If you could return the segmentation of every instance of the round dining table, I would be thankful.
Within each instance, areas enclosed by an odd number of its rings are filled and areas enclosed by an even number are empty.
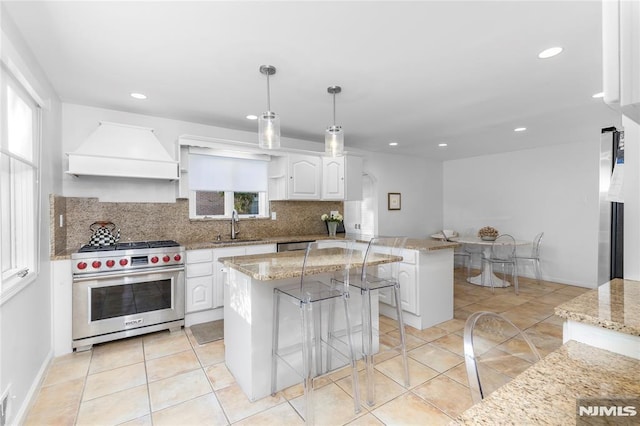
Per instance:
[[[494,274],[491,276],[492,272],[491,268],[482,268],[481,273],[475,276],[467,278],[467,281],[472,284],[478,285],[491,286],[491,279],[493,278],[494,287],[507,287],[512,284],[505,277],[501,279]],[[478,246],[482,248],[483,256],[487,258],[491,256],[491,248],[495,241],[484,240],[476,236],[458,236],[449,238],[449,240],[457,242],[462,244]],[[521,240],[515,240],[515,246],[531,245],[531,241]]]

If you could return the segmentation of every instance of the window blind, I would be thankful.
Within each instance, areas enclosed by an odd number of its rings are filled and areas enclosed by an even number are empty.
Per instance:
[[[268,161],[241,158],[225,157],[207,155],[189,154],[189,168],[188,173],[190,190],[199,191],[224,191],[247,192],[266,192],[268,184]]]

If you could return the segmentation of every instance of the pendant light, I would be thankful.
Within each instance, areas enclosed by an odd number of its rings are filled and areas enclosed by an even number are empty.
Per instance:
[[[260,73],[267,75],[267,111],[261,114],[258,121],[259,123],[259,147],[263,149],[275,149],[280,148],[280,120],[279,115],[270,110],[270,97],[269,76],[276,74],[276,68],[271,65],[263,65],[259,67]]]
[[[325,136],[325,153],[334,157],[342,155],[344,151],[344,134],[341,126],[336,126],[335,113],[335,95],[341,92],[341,86],[329,86],[327,92],[333,95],[333,124],[326,129]]]

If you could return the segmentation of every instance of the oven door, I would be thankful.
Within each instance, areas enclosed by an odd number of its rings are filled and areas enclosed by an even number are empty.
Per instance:
[[[184,267],[153,271],[140,271],[121,273],[99,273],[73,278],[73,306],[72,336],[74,341],[81,339],[146,327],[158,324],[184,319]]]

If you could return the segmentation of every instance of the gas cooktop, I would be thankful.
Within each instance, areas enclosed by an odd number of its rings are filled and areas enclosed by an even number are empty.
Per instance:
[[[180,245],[176,241],[170,240],[157,240],[159,241],[128,242],[118,243],[111,245],[98,246],[86,245],[82,246],[77,253],[97,252],[120,250],[142,249],[172,247],[177,247]]]
[[[84,245],[78,252],[72,254],[72,267],[74,275],[93,273],[120,272],[137,269],[155,269],[183,267],[185,250],[178,242],[171,240],[161,240],[159,241],[137,242],[126,242],[103,246]]]

